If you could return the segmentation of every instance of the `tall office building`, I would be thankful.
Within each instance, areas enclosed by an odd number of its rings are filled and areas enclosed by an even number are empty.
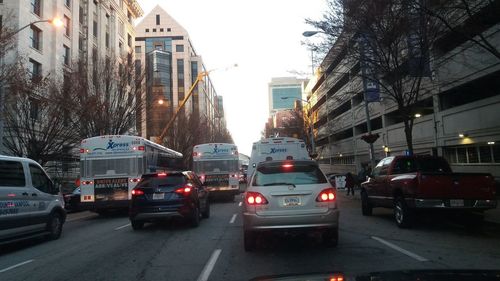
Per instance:
[[[268,84],[269,92],[269,115],[272,116],[278,111],[288,109],[294,109],[296,99],[301,101],[307,80],[303,79],[299,79],[294,77],[280,77],[278,78],[272,78],[271,82]]]
[[[146,69],[146,89],[142,96],[142,106],[138,113],[138,129],[141,136],[151,139],[159,136],[174,112],[188,94],[189,90],[200,72],[206,71],[202,59],[196,52],[186,30],[160,6],[156,6],[136,27],[136,34],[135,51],[136,57]],[[219,100],[209,76],[205,76],[194,90],[191,98],[186,101],[183,111],[186,115],[196,111],[200,117],[206,120],[210,128],[215,128],[221,120],[223,109],[218,107]]]

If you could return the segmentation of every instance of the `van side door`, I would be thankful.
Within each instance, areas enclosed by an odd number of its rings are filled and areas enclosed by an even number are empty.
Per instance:
[[[38,224],[47,222],[52,208],[52,204],[56,198],[57,194],[54,185],[50,179],[40,167],[34,164],[30,163],[29,166],[29,172],[31,176],[32,188],[29,193],[32,198],[32,200],[36,202],[36,207],[32,215],[32,219],[36,225]]]
[[[31,207],[28,195],[29,188],[27,186],[26,174],[22,162],[10,160],[0,160],[0,238],[6,238],[25,229],[29,228],[30,222],[30,209]]]

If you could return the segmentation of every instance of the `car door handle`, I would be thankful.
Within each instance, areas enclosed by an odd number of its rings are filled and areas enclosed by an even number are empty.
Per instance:
[[[30,194],[33,196],[37,196],[37,194],[35,193]]]
[[[26,192],[23,192],[22,194],[23,196],[27,196],[30,195]]]

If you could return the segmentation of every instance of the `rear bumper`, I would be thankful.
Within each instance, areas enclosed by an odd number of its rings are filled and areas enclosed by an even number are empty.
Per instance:
[[[128,200],[115,200],[111,201],[106,201],[84,202],[79,202],[78,205],[78,209],[83,210],[90,210],[92,211],[106,209],[126,209],[129,207],[130,201]]]
[[[299,229],[324,228],[334,228],[338,227],[339,215],[339,209],[329,209],[328,212],[321,214],[295,215],[279,216],[260,216],[254,213],[245,212],[243,213],[244,227],[245,230],[259,231],[272,230]]]
[[[486,200],[482,199],[478,200],[463,199],[463,205],[459,204],[457,205],[452,203],[450,199],[421,199],[417,198],[413,199],[407,201],[408,205],[415,208],[420,209],[451,209],[474,210],[482,210],[493,209],[497,207],[497,200]]]
[[[209,191],[211,196],[219,194],[224,195],[236,195],[240,193],[239,185],[235,186],[231,186],[217,187],[208,186],[207,188]]]
[[[180,213],[176,211],[172,211],[170,212],[161,212],[143,213],[139,213],[133,216],[130,216],[130,220],[143,221],[150,221],[166,219],[173,218],[185,218],[185,216]]]

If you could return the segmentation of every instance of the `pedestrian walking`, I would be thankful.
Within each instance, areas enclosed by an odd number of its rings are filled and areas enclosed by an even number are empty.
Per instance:
[[[349,172],[346,175],[345,183],[347,190],[347,195],[349,195],[351,191],[353,196],[354,196],[354,190],[355,180],[353,175]]]
[[[366,181],[367,173],[366,166],[364,165],[362,165],[360,171],[358,172],[357,179],[357,185],[360,189],[361,187],[361,183],[365,182]]]

